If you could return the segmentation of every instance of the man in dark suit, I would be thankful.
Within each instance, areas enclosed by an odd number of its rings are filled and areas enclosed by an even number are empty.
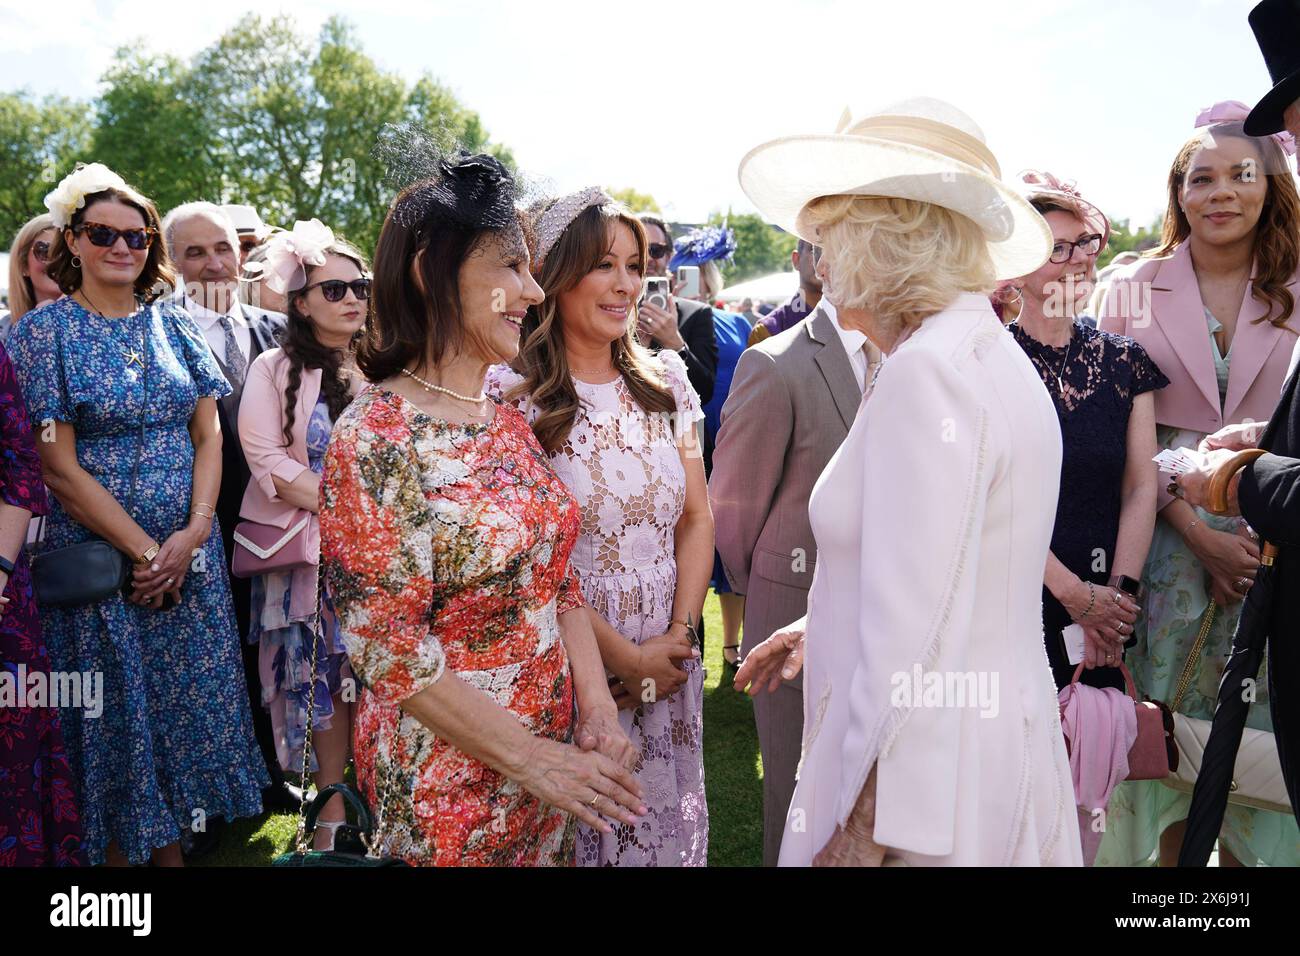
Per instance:
[[[219,423],[222,433],[222,478],[215,510],[222,534],[228,568],[233,552],[233,532],[250,475],[238,434],[238,409],[247,370],[260,353],[275,347],[286,317],[242,303],[238,294],[239,244],[234,226],[220,206],[196,201],[173,209],[163,220],[163,234],[184,283],[177,300],[196,322],[233,392],[218,402]],[[296,810],[298,802],[286,784],[276,757],[270,719],[262,704],[258,665],[258,648],[240,640],[255,732],[272,784],[263,794],[264,808],[271,811]],[[247,637],[250,627],[250,580],[230,577],[231,592],[241,638]]]
[[[638,308],[639,321],[649,336],[651,347],[658,349],[670,349],[679,353],[686,365],[689,381],[699,397],[702,407],[712,399],[718,364],[718,352],[711,305],[706,302],[697,302],[672,296],[668,311],[643,302]],[[673,253],[672,239],[663,220],[657,216],[644,213],[638,216],[646,230],[650,253],[645,268],[645,276],[668,276],[667,264]]]

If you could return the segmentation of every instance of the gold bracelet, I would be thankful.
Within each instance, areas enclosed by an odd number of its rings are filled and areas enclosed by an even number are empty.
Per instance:
[[[205,518],[210,519],[214,517],[214,512],[210,510],[206,513],[205,513],[197,508],[192,508],[189,514],[197,514]]]

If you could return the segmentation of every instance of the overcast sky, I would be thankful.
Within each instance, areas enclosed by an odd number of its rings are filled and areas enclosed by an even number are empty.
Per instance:
[[[409,3],[392,0],[180,4],[125,0],[0,0],[0,87],[89,98],[119,45],[138,43],[185,56],[207,46],[250,8],[268,15],[287,8],[308,35],[333,13],[352,20],[367,53],[382,66],[413,78],[429,70],[481,115],[493,138],[510,146],[524,169],[567,190],[592,183],[651,192],[674,220],[701,220],[713,209],[752,210],[736,183],[737,162],[749,148],[776,135],[831,131],[846,105],[856,117],[908,96],[929,95],[949,100],[975,117],[1007,176],[1030,166],[1071,178],[1111,216],[1145,224],[1160,212],[1167,166],[1190,131],[1197,109],[1226,98],[1254,103],[1271,85],[1246,19],[1254,0],[901,0],[833,0],[663,3],[491,0]]]

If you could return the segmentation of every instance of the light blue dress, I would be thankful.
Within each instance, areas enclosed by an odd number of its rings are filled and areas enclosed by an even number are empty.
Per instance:
[[[1143,576],[1148,593],[1145,610],[1135,625],[1136,646],[1125,656],[1140,694],[1173,704],[1177,681],[1193,645],[1211,598],[1205,570],[1177,530],[1158,518]],[[1187,816],[1191,795],[1156,781],[1122,782],[1115,790],[1107,810],[1106,829],[1095,863],[1100,866],[1133,866],[1146,864],[1157,850],[1161,832]],[[1300,866],[1300,829],[1292,815],[1228,804],[1221,832],[1223,845],[1245,865]],[[1220,607],[1210,628],[1199,662],[1179,710],[1187,716],[1212,720],[1220,681],[1242,605]],[[1272,732],[1266,662],[1258,675],[1256,701],[1250,706],[1247,727]],[[1223,327],[1207,308],[1205,313],[1221,403],[1225,400],[1232,349],[1224,356],[1212,334]],[[1157,426],[1157,441],[1161,448],[1196,447],[1204,433],[1167,426]],[[1217,516],[1198,508],[1197,516],[1208,528],[1231,533],[1238,530],[1238,518]]]
[[[253,733],[219,527],[215,521],[183,584],[181,605],[164,611],[129,604],[120,593],[90,606],[42,609],[44,632],[53,669],[103,675],[102,714],[87,708],[61,707],[60,716],[82,808],[89,863],[103,863],[107,844],[113,840],[132,863],[146,863],[152,850],[178,841],[182,830],[222,815],[228,819],[259,814],[266,773]],[[188,429],[198,398],[224,396],[230,389],[191,317],[171,304],[155,303],[126,318],[106,319],[66,297],[29,313],[10,337],[9,347],[38,441],[55,420],[75,426],[78,464],[126,507],[145,388],[139,356],[149,353],[147,429],[132,513],[137,523],[160,543],[189,522],[194,449]],[[52,497],[45,546],[56,549],[95,537]]]

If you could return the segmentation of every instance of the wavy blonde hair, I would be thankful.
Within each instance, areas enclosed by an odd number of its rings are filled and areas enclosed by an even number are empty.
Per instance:
[[[540,411],[531,428],[548,455],[560,450],[580,413],[580,399],[570,374],[564,342],[563,321],[558,305],[558,296],[576,287],[601,261],[611,246],[613,231],[620,223],[630,228],[637,243],[642,264],[648,248],[644,226],[619,203],[588,207],[570,223],[547,255],[537,279],[546,296],[541,305],[529,307],[523,326],[523,343],[511,367],[525,379],[506,394],[510,401],[526,394]],[[671,413],[677,411],[674,394],[655,369],[652,353],[637,341],[635,304],[624,334],[610,344],[612,362],[637,404],[648,413]]]
[[[28,254],[40,234],[48,230],[55,230],[53,218],[49,213],[43,213],[31,219],[19,230],[10,250],[8,294],[10,303],[11,321],[15,323],[35,307],[35,292],[31,278],[24,271]]]
[[[960,292],[992,293],[996,286],[994,268],[983,233],[971,219],[940,206],[903,198],[835,195],[815,199],[804,209],[803,220],[815,229],[828,266],[832,299],[838,308],[862,309],[882,320],[896,333],[919,326],[924,319],[945,309]]]

